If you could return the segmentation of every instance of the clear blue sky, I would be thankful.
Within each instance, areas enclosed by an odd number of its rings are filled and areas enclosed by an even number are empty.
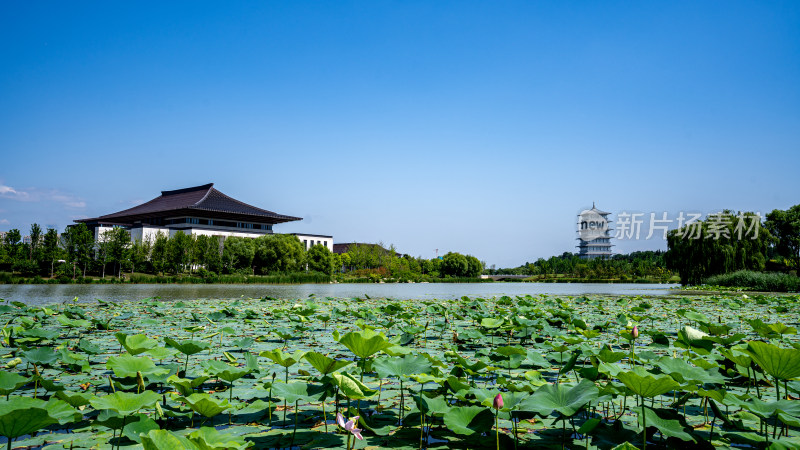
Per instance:
[[[518,2],[502,1],[224,2],[4,2],[0,8],[0,228],[28,229],[31,222],[62,228],[74,219],[113,212],[159,195],[159,191],[214,182],[219,190],[256,206],[306,218],[302,222],[276,227],[276,231],[333,234],[335,241],[391,242],[402,252],[429,257],[449,251],[474,254],[489,264],[506,267],[575,249],[575,216],[593,202],[610,212],[713,211],[725,208],[766,212],[800,203],[800,2]],[[618,251],[666,247],[662,240],[619,242]]]

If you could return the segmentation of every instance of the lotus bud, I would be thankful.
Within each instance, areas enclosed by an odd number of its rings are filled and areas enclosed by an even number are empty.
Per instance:
[[[137,387],[142,393],[145,389],[145,385],[141,371],[137,371],[136,376]]]
[[[493,407],[498,410],[503,408],[504,404],[503,399],[500,393],[498,393],[494,399],[493,402]]]
[[[634,326],[633,330],[632,331],[632,335],[634,339],[638,338],[639,334],[638,326]]]

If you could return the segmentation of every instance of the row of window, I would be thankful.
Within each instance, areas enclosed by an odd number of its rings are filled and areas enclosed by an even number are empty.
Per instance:
[[[242,222],[235,222],[219,220],[198,218],[190,218],[185,218],[169,219],[165,220],[161,219],[151,219],[145,222],[155,225],[170,225],[183,224],[206,225],[210,225],[223,227],[236,228],[251,230],[261,230],[272,231],[272,224],[261,224]]]
[[[306,249],[308,249],[312,246],[318,244],[323,245],[328,248],[328,242],[326,241],[320,240],[316,241],[312,240],[309,241],[304,239],[303,244]]]

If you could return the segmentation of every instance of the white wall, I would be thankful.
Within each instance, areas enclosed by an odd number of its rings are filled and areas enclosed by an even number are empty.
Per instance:
[[[333,251],[333,237],[325,237],[306,235],[296,234],[296,236],[300,241],[300,242],[305,244],[305,249],[308,250],[312,245],[321,244],[327,246],[328,250]]]

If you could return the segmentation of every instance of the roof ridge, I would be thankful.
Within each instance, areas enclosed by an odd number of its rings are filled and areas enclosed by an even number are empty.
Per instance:
[[[204,189],[209,190],[213,188],[214,183],[208,183],[203,185],[193,187],[177,189],[175,190],[161,191],[161,195],[164,196],[174,195],[184,193],[195,191],[204,190]]]

